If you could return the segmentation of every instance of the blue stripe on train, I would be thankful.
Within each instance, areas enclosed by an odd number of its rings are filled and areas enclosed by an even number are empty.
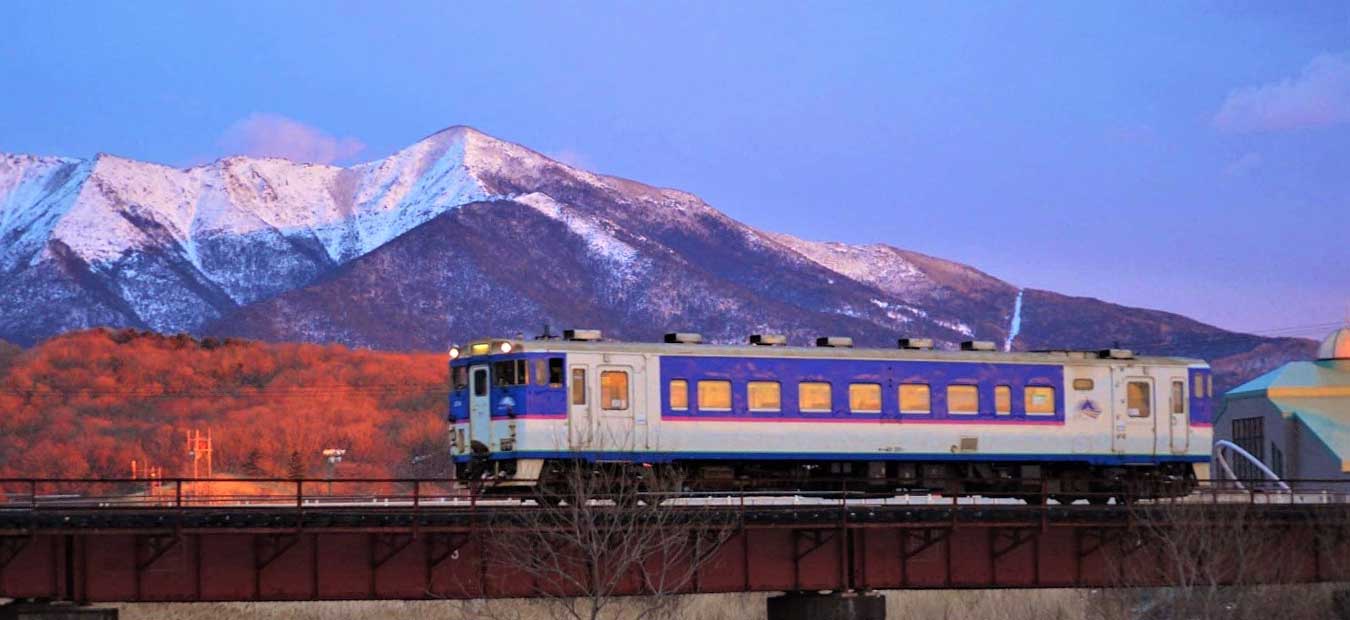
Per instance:
[[[849,383],[875,383],[883,385],[881,413],[870,415],[887,420],[913,416],[900,413],[897,386],[905,382],[930,385],[931,413],[922,415],[923,419],[987,419],[991,423],[1025,420],[1024,387],[1029,386],[1049,386],[1055,389],[1054,416],[1034,416],[1032,420],[1065,420],[1063,366],[1055,364],[1032,364],[925,361],[689,356],[666,356],[660,358],[662,418],[701,418],[695,394],[698,380],[727,380],[733,382],[731,410],[702,413],[719,417],[819,419],[843,418],[856,419],[863,415],[849,411]],[[772,381],[781,383],[781,412],[749,412],[745,384],[750,381]],[[803,381],[830,382],[832,400],[830,412],[799,413],[796,383]],[[977,385],[979,393],[979,414],[949,415],[946,394],[947,385]],[[670,406],[669,381],[681,378],[689,382],[689,408],[675,411]],[[998,384],[1011,387],[1011,415],[996,415],[994,389]]]
[[[840,452],[818,453],[704,452],[545,451],[520,451],[491,454],[492,460],[515,459],[584,459],[590,461],[626,461],[652,463],[682,460],[773,460],[796,461],[936,461],[959,462],[963,461],[1038,462],[1084,462],[1096,465],[1139,465],[1181,462],[1199,463],[1210,461],[1209,455],[1162,455],[1070,454],[1053,455],[1039,454],[963,454],[941,453],[852,453]],[[467,456],[455,456],[454,461],[463,463],[471,459]]]

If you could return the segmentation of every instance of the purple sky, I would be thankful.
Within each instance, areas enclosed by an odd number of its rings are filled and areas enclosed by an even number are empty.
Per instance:
[[[77,156],[106,152],[184,166],[239,152],[347,163],[380,157],[446,125],[467,124],[597,171],[692,191],[729,214],[753,225],[815,239],[887,243],[973,264],[1012,283],[1181,312],[1222,326],[1271,334],[1320,336],[1350,313],[1350,4],[1249,2],[1139,3],[871,3],[518,4],[372,3],[65,3],[26,1],[6,6],[0,32],[0,151]]]

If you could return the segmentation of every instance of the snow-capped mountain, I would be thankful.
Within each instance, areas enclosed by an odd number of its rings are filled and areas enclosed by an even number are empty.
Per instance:
[[[994,339],[1012,348],[1121,345],[1209,357],[1243,354],[1261,345],[1296,354],[1309,344],[1235,334],[1173,315],[1020,288],[961,264],[888,246],[814,242],[746,227],[687,193],[586,172],[463,126],[442,131],[384,159],[346,168],[235,156],[185,170],[102,155],[90,160],[0,154],[0,338],[26,345],[69,329],[105,325],[291,340],[332,341],[383,348],[440,348],[453,341],[490,333],[536,333],[544,326],[597,326],[623,338],[654,338],[667,329],[695,330],[717,340],[736,341],[753,331],[783,332],[800,341],[819,334],[848,334],[865,344],[890,344],[897,335],[927,335],[948,343],[971,338]]]

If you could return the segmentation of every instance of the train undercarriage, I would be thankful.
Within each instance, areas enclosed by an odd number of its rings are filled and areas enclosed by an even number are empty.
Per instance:
[[[489,495],[518,495],[575,485],[579,473],[584,473],[595,494],[618,493],[641,486],[659,487],[690,495],[752,493],[810,494],[825,497],[888,497],[907,495],[974,496],[1021,499],[1031,504],[1052,500],[1062,504],[1080,501],[1104,504],[1110,501],[1180,497],[1190,494],[1198,485],[1191,463],[1175,462],[1105,466],[1082,462],[1054,462],[1044,463],[981,461],[932,462],[882,461],[767,461],[681,460],[655,464],[522,459],[516,460],[481,460],[470,463],[460,475]]]

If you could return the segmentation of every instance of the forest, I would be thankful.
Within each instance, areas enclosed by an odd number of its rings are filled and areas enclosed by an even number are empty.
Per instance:
[[[60,335],[27,350],[0,341],[0,477],[131,477],[134,460],[140,476],[148,466],[160,468],[165,478],[191,474],[186,434],[194,430],[210,433],[216,477],[319,477],[327,473],[322,450],[332,447],[347,450],[335,473],[341,477],[442,477],[448,468],[448,437],[446,428],[447,360],[443,354],[378,352],[333,345],[267,343],[239,340],[169,336],[134,330],[95,329]]]

